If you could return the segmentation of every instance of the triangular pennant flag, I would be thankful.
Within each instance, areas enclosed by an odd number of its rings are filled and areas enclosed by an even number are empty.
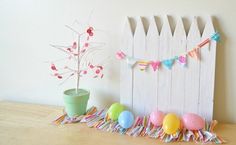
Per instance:
[[[141,71],[147,70],[146,69],[149,64],[149,62],[145,61],[139,61],[138,64]]]
[[[180,56],[178,57],[178,61],[182,66],[186,66],[187,62],[187,59],[185,55]]]
[[[211,39],[216,41],[217,43],[220,39],[220,34],[217,32],[215,33],[211,36]]]
[[[150,64],[155,72],[157,69],[159,69],[159,68],[161,64],[161,62],[159,61],[151,61]]]
[[[203,47],[205,45],[210,42],[210,39],[209,38],[205,40],[199,44],[198,45],[199,48]]]
[[[120,60],[125,58],[126,56],[124,52],[120,51],[119,50],[116,54],[116,58]]]
[[[200,58],[199,49],[196,48],[188,52],[188,55],[193,58],[197,58],[195,59],[200,60]]]
[[[135,59],[131,57],[127,57],[126,60],[129,67],[132,68],[136,63],[137,62],[136,59]]]
[[[166,68],[171,69],[174,63],[174,59],[170,59],[166,60],[162,61],[162,62]]]

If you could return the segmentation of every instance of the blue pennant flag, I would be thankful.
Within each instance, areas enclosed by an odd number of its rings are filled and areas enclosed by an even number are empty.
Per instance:
[[[126,60],[129,67],[131,68],[136,64],[137,60],[131,57],[127,57]]]
[[[220,39],[220,34],[217,32],[215,33],[211,36],[211,39],[216,41],[217,43]]]
[[[174,63],[174,59],[169,59],[167,60],[163,60],[162,62],[166,68],[171,69]]]

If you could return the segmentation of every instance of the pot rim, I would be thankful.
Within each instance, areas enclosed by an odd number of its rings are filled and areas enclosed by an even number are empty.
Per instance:
[[[63,92],[64,95],[71,96],[71,94],[68,92],[72,92],[70,91],[75,92],[76,90],[76,88],[71,88],[73,89],[68,89],[64,91]],[[89,91],[85,89],[79,88],[79,91],[77,92],[83,91],[83,96],[86,95],[90,94],[90,91]],[[78,92],[78,94],[76,93],[72,95],[80,95]]]

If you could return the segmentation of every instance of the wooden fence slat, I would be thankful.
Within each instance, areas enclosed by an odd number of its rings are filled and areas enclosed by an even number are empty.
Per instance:
[[[157,109],[157,95],[158,89],[157,85],[158,81],[158,72],[159,70],[154,71],[151,65],[149,65],[149,67],[147,70],[147,76],[148,86],[145,87],[145,89],[147,89],[145,109],[145,115],[147,115],[154,110]],[[150,18],[150,23],[149,28],[147,34],[146,42],[147,52],[147,59],[150,60],[156,61],[159,60],[158,55],[158,51],[160,46],[160,42],[159,33],[157,27],[156,21],[154,16]]]
[[[199,60],[196,59],[189,56],[188,56],[186,73],[185,86],[185,104],[184,113],[188,112],[197,113],[198,113],[199,95],[199,77],[200,64]],[[190,27],[189,33],[187,37],[187,50],[191,50],[197,46],[197,45],[200,41],[201,40],[200,33],[197,23],[197,19],[198,18],[194,17],[193,21]]]
[[[187,68],[181,64],[177,61],[176,60],[175,64],[172,69],[172,79],[171,96],[170,111],[173,112],[177,113],[179,115],[183,114],[184,107],[185,89],[185,72]],[[181,17],[178,17],[176,26],[173,37],[173,40],[171,44],[172,50],[172,56],[178,55],[182,54],[186,52],[186,32],[185,32],[183,23]]]
[[[211,119],[212,121],[213,109],[214,87],[215,71],[216,48],[216,43],[215,41],[211,41],[210,44],[205,45],[201,50],[201,62],[200,81],[200,94],[199,98],[200,102],[199,107],[199,115],[204,116],[206,120],[210,121]],[[211,18],[209,17],[208,16],[207,22],[205,26],[202,37],[202,40],[204,40],[207,38],[208,38],[215,32],[214,29]]]
[[[134,113],[141,115],[144,115],[145,110],[144,106],[145,108],[146,101],[148,97],[147,95],[147,91],[146,87],[147,87],[149,81],[147,79],[147,73],[144,71],[140,71],[139,64],[138,65],[137,63],[135,68],[133,68],[134,72],[133,77],[133,103]],[[144,28],[141,17],[138,17],[137,20],[137,24],[136,29],[134,35],[134,58],[139,59],[147,59],[147,57],[145,57],[147,53],[146,49],[146,36]]]
[[[158,109],[166,112],[169,111],[170,100],[171,96],[171,70],[167,69],[162,63],[162,66],[159,72],[158,85]],[[171,57],[171,49],[170,44],[172,37],[171,31],[169,23],[168,18],[169,17],[165,16],[163,22],[162,30],[161,31],[160,36],[160,40],[159,57],[160,60],[167,59]]]
[[[133,70],[129,68],[126,61],[121,61],[120,66],[120,102],[132,110],[133,102],[133,92],[132,94],[133,86]],[[133,55],[133,36],[130,24],[129,19],[127,18],[125,23],[123,35],[122,40],[122,44],[121,48],[124,52],[127,55],[132,57]]]

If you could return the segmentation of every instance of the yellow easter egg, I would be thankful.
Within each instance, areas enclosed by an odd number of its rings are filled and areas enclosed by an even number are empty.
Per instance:
[[[163,122],[163,128],[165,133],[170,135],[176,133],[180,127],[180,119],[176,115],[172,113],[169,113],[164,117]]]

